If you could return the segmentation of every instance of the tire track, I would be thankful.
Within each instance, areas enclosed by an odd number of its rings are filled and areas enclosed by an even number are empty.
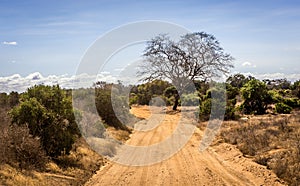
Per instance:
[[[152,185],[152,184],[147,182],[148,180],[148,175],[149,167],[153,168],[154,166],[158,167],[157,170],[163,178],[159,179],[158,177],[154,177],[160,182],[156,184],[159,185],[165,185],[166,178],[171,177],[171,173],[167,166],[163,166],[165,165],[160,163],[153,166],[147,166],[143,168],[143,173],[142,173],[140,185]],[[167,115],[164,119],[163,124],[162,124],[155,128],[155,130],[148,144],[153,144],[159,142],[160,142],[166,138],[166,135],[162,133],[169,130],[173,131],[174,126],[174,122],[171,122]],[[169,124],[169,122],[171,123],[171,125],[167,125]]]
[[[94,176],[86,185],[143,185],[155,186],[159,185],[163,186],[168,185],[181,185],[185,186],[194,185],[203,185],[207,186],[212,185],[280,185],[278,182],[276,177],[268,178],[268,184],[265,183],[266,177],[259,177],[256,175],[266,175],[271,174],[269,170],[264,170],[258,174],[254,171],[261,171],[253,162],[251,163],[245,158],[238,159],[236,151],[232,152],[225,156],[215,151],[216,147],[210,147],[205,151],[200,153],[198,149],[199,141],[202,132],[198,128],[188,143],[178,152],[168,159],[153,165],[140,167],[126,166],[111,162]],[[177,122],[180,117],[180,112],[173,115],[167,114],[162,124],[151,130],[146,132],[135,131],[127,144],[144,146],[160,142],[170,135],[177,126]],[[142,116],[146,109],[143,107],[139,107],[134,109]],[[224,153],[228,152],[224,146],[218,146],[222,151]],[[247,171],[250,165],[252,171]],[[144,114],[149,116],[149,112]],[[165,148],[173,148],[171,146]]]

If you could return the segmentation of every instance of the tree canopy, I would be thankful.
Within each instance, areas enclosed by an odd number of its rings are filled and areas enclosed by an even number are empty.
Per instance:
[[[271,96],[268,92],[268,90],[266,84],[256,79],[253,79],[249,81],[242,87],[241,92],[242,96],[244,99],[242,106],[244,113],[249,114],[253,113],[256,114],[263,114],[266,112],[268,104],[271,103]]]
[[[172,40],[168,35],[159,35],[148,42],[143,55],[145,59],[144,63],[140,67],[138,74],[145,81],[151,81],[157,79],[163,79],[171,81],[178,91],[183,90],[187,87],[195,80],[206,80],[214,77],[218,77],[229,72],[229,69],[233,67],[232,61],[234,60],[232,56],[224,51],[217,39],[212,35],[202,32],[196,32],[194,33],[189,33],[184,35],[177,41]],[[174,95],[177,100],[179,96]],[[177,106],[173,107],[176,109]]]

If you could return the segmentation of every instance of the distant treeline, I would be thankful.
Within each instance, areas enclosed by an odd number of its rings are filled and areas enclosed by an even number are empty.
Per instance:
[[[234,119],[243,114],[264,114],[268,112],[277,113],[290,113],[295,108],[299,108],[300,104],[299,100],[300,96],[300,81],[297,81],[292,84],[289,80],[283,79],[270,80],[268,79],[261,81],[250,76],[247,77],[241,74],[236,74],[228,77],[225,83],[212,82],[196,81],[194,83],[196,91],[182,96],[180,102],[190,103],[192,105],[199,105],[199,110],[200,118],[205,120],[208,119],[211,113],[211,108],[212,102],[218,108],[225,108],[225,119]],[[170,105],[174,104],[174,95],[176,95],[176,89],[168,81],[156,80],[151,82],[131,87],[130,104],[138,104],[147,105],[153,97],[158,96],[164,99],[166,104]],[[221,97],[211,95],[224,94],[225,88],[226,86],[226,101],[219,100]]]

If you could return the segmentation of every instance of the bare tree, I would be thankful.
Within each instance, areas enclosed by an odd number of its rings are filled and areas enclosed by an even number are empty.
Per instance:
[[[229,72],[229,69],[233,67],[232,63],[233,59],[230,54],[226,54],[214,36],[203,32],[197,32],[195,33],[190,33],[182,36],[179,41],[172,41],[168,35],[159,35],[148,42],[143,55],[144,59],[145,59],[138,72],[138,76],[142,77],[142,80],[147,81],[151,81],[155,79],[166,79],[172,81],[172,84],[176,87],[177,91],[184,90],[189,84],[195,80],[206,80],[214,77],[218,77]],[[173,110],[177,109],[179,96],[177,92],[175,96],[175,103]]]

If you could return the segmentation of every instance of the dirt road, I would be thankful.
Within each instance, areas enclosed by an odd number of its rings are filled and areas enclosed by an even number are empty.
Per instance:
[[[199,152],[199,145],[203,131],[196,129],[194,134],[186,145],[177,153],[170,158],[164,161],[148,166],[127,166],[111,162],[108,162],[106,166],[102,167],[86,184],[87,186],[96,185],[142,185],[182,185],[186,186],[191,185],[265,185],[282,185],[274,173],[246,158],[233,146],[228,144],[223,143],[212,146],[203,152]],[[181,113],[166,114],[160,125],[149,131],[138,131],[133,133],[130,140],[126,143],[133,145],[148,145],[160,142],[170,135],[176,126]],[[138,117],[148,118],[150,113],[147,107],[136,107],[131,110]]]

